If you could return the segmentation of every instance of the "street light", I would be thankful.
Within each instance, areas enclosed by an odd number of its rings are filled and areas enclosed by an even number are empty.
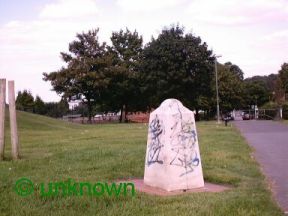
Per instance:
[[[214,55],[215,60],[214,61],[215,65],[215,69],[216,83],[216,93],[217,109],[217,123],[220,124],[220,114],[219,103],[219,99],[218,84],[218,79],[217,64],[217,58],[219,58],[223,56],[221,55]]]

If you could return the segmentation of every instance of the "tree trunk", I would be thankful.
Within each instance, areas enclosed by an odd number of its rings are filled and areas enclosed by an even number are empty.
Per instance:
[[[195,121],[199,121],[200,120],[199,111],[198,109],[194,109],[196,110],[195,119]]]
[[[87,103],[88,113],[88,123],[91,124],[92,122],[92,105],[90,99],[87,99]]]
[[[125,116],[124,114],[125,123],[129,122],[128,121],[127,116],[128,110],[127,105],[124,105],[125,112],[124,110]]]
[[[119,123],[122,123],[123,113],[123,106],[122,104],[121,109],[119,121]]]

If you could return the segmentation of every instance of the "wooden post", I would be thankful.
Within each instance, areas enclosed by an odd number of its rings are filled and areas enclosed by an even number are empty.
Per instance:
[[[5,124],[5,112],[6,94],[6,79],[0,79],[0,160],[2,160],[4,159],[4,155],[5,139],[5,130],[4,132]]]
[[[12,158],[15,159],[19,159],[19,147],[18,138],[17,121],[16,117],[15,98],[15,94],[14,85],[14,81],[8,81],[8,87],[9,105],[10,122],[11,134],[12,153]]]

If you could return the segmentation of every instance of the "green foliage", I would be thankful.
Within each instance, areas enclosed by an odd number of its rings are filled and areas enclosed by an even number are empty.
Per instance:
[[[52,117],[57,118],[61,118],[68,113],[69,109],[69,106],[67,102],[68,101],[62,100],[59,102],[50,102],[45,104],[46,109],[47,111],[46,115]]]
[[[279,91],[279,78],[277,74],[271,74],[267,76],[255,76],[245,79],[245,82],[256,83],[254,84],[258,85],[258,83],[262,83],[261,85],[265,86],[265,90],[266,89],[270,100],[275,100]]]
[[[283,63],[281,67],[281,68],[278,73],[279,73],[279,77],[281,81],[281,87],[286,91],[284,92],[288,92],[288,63]]]
[[[100,100],[103,91],[109,82],[106,78],[107,68],[111,62],[112,58],[106,55],[106,43],[99,43],[98,36],[99,29],[95,29],[87,32],[88,33],[77,34],[77,39],[69,44],[69,53],[61,53],[62,59],[67,63],[67,67],[64,67],[56,72],[44,73],[44,81],[50,81],[54,91],[55,91],[64,98],[70,98],[76,95],[80,95],[85,103],[87,103],[89,116],[89,120],[91,120],[92,114],[92,108],[96,101]]]
[[[277,91],[278,79],[278,75],[276,74],[271,74],[267,76],[263,76],[266,78],[266,85],[269,91],[270,92],[272,93]]]
[[[24,111],[33,112],[34,102],[34,98],[31,92],[27,90],[23,90],[23,92],[19,91],[16,100],[16,109]]]
[[[133,111],[138,109],[137,105],[139,100],[139,96],[141,93],[139,87],[139,64],[142,50],[143,42],[142,36],[139,36],[135,30],[132,34],[127,28],[126,31],[121,30],[118,32],[113,32],[111,38],[112,45],[109,50],[113,57],[113,66],[110,71],[110,82],[106,92],[106,95],[104,99],[106,106],[109,106],[112,110],[119,111],[117,110],[125,111],[124,119],[126,120],[126,116],[128,111]],[[119,119],[122,121],[122,118]]]
[[[276,102],[270,101],[261,106],[261,109],[275,109],[279,108],[279,106]]]
[[[87,117],[89,116],[87,104],[83,103],[79,103],[78,106],[74,107],[73,106],[73,110],[70,110],[70,114],[81,114],[83,116]],[[94,109],[93,110],[94,112]]]
[[[136,30],[132,33],[127,27],[125,33],[122,29],[118,32],[113,32],[111,38],[112,46],[110,47],[111,51],[111,52],[115,54],[115,58],[116,64],[117,65],[125,67],[125,69],[132,71],[136,71],[137,70],[142,50],[142,45],[143,41],[142,36],[139,36]]]
[[[281,65],[281,69],[278,72],[277,88],[276,95],[276,99],[278,103],[278,104],[282,105],[283,104],[287,101],[288,97],[287,98],[288,92],[288,63],[284,63]]]
[[[61,117],[69,112],[69,105],[67,101],[63,99],[59,102],[52,102],[44,103],[44,101],[38,96],[36,96],[35,100],[35,102],[31,92],[24,90],[23,92],[19,91],[18,94],[16,101],[16,105],[17,109],[22,111],[31,112],[42,115],[45,115],[56,118],[61,118]]]
[[[61,52],[62,59],[67,65],[58,71],[44,74],[44,81],[50,81],[55,91],[65,99],[72,100],[75,96],[87,105],[88,116],[90,120],[95,110],[106,112],[111,111],[117,112],[121,110],[121,120],[126,118],[127,112],[140,111],[148,111],[158,106],[164,100],[168,98],[176,98],[183,102],[185,106],[196,111],[196,118],[199,110],[203,110],[206,116],[214,116],[216,103],[214,56],[212,51],[208,49],[208,45],[199,38],[190,33],[185,34],[184,29],[176,25],[169,28],[164,28],[158,36],[154,38],[143,48],[143,40],[136,30],[132,32],[128,29],[112,33],[110,46],[99,42],[98,37],[99,29],[76,35],[77,39],[70,43],[68,53]],[[220,110],[226,112],[234,109],[247,108],[247,106],[256,104],[260,106],[269,101],[276,101],[279,105],[283,97],[283,91],[288,85],[288,65],[284,63],[278,75],[274,74],[267,76],[255,76],[244,80],[243,72],[239,66],[230,62],[223,64],[218,64],[218,75]]]
[[[232,62],[227,62],[223,65],[227,67],[228,67],[230,72],[234,75],[240,80],[243,80],[244,78],[244,74],[242,70],[241,70],[239,66],[236,65],[231,63]]]
[[[282,105],[282,109],[283,119],[288,120],[288,102],[286,102]]]
[[[149,98],[148,105],[150,107],[155,107],[159,105],[159,103],[168,98],[177,98],[190,108],[195,109],[201,109],[201,98],[209,98],[213,94],[210,86],[213,75],[214,64],[213,63],[214,58],[206,43],[203,43],[200,37],[196,37],[190,33],[188,34],[184,34],[184,29],[177,26],[173,26],[170,28],[164,29],[156,39],[152,38],[152,41],[148,43],[143,52],[141,79],[145,97]]]
[[[244,81],[244,87],[243,96],[246,106],[255,105],[261,106],[267,102],[269,101],[269,97],[270,95],[267,87],[264,81],[248,79]]]
[[[34,103],[34,111],[36,114],[45,115],[47,111],[46,108],[44,101],[38,96],[36,96]]]
[[[223,65],[218,63],[217,67],[218,71],[218,82],[220,105],[222,112],[226,112],[241,108],[243,105],[243,73],[241,69],[236,65],[235,65],[230,62],[228,62]],[[213,84],[213,91],[216,87],[215,86],[215,79],[214,77]]]

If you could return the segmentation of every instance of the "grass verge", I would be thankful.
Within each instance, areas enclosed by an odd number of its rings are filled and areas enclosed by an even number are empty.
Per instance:
[[[256,162],[250,156],[251,150],[239,133],[232,127],[217,126],[214,122],[201,122],[197,124],[202,162],[205,181],[232,185],[233,189],[229,191],[220,193],[206,193],[169,197],[157,197],[138,193],[133,197],[129,196],[109,197],[78,196],[40,197],[37,193],[38,187],[31,196],[24,197],[17,195],[13,189],[16,181],[22,177],[27,177],[35,183],[63,181],[71,178],[79,182],[85,182],[112,181],[116,179],[134,177],[143,177],[146,146],[147,124],[115,124],[93,125],[77,125],[23,112],[18,112],[18,121],[20,136],[22,160],[11,162],[10,151],[9,122],[6,120],[6,140],[5,161],[0,162],[0,215],[134,215],[222,215],[282,215],[280,210],[272,199],[264,178]]]

